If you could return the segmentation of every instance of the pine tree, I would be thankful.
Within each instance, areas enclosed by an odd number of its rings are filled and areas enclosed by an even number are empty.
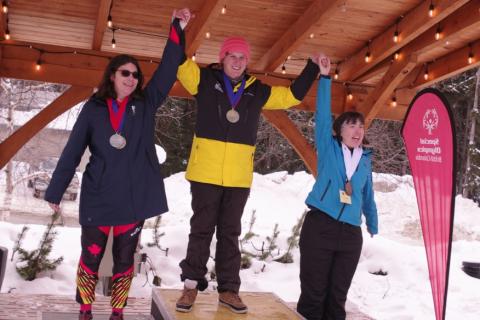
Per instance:
[[[47,258],[51,252],[54,240],[57,233],[54,229],[55,227],[55,223],[59,216],[59,212],[54,212],[51,221],[47,226],[47,228],[40,243],[39,248],[30,252],[20,247],[17,249],[19,256],[16,266],[17,271],[25,280],[30,281],[36,279],[38,273],[49,270],[55,270],[58,265],[63,261],[63,256],[53,260]],[[20,233],[19,237],[20,241],[23,236]]]
[[[287,252],[279,258],[273,260],[279,262],[284,263],[293,263],[293,257],[290,251],[299,246],[299,241],[301,229],[307,212],[309,211],[305,210],[301,217],[297,221],[296,225],[293,226],[292,231],[292,235],[287,239],[288,247]]]
[[[165,248],[164,250],[160,244],[160,238],[164,236],[166,232],[159,232],[159,228],[161,224],[161,215],[158,215],[155,220],[153,233],[152,238],[153,236],[153,242],[146,243],[148,247],[153,247],[155,246],[161,250],[164,251],[166,256],[168,256],[169,248]]]

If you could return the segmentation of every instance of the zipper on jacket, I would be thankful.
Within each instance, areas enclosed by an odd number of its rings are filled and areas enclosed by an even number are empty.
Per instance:
[[[331,183],[331,180],[329,180],[327,185],[323,193],[322,194],[321,199],[320,197],[320,201],[324,201],[323,200],[328,190]]]
[[[337,219],[337,221],[339,221],[342,215],[345,208],[346,204],[344,203],[340,211],[339,215]]]

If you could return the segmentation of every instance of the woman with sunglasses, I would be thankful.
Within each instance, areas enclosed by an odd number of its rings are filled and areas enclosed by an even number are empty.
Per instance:
[[[185,59],[183,30],[191,16],[189,9],[175,10],[169,35],[160,64],[150,80],[142,91],[144,78],[138,62],[135,58],[127,55],[120,55],[113,58],[107,66],[97,92],[87,102],[80,113],[57,165],[46,193],[45,199],[53,210],[58,211],[61,199],[72,178],[86,148],[89,148],[91,154],[89,162],[83,175],[79,210],[81,230],[81,242],[82,250],[77,273],[76,301],[80,303],[79,320],[92,320],[92,304],[95,299],[95,286],[98,279],[98,269],[104,253],[110,229],[113,228],[113,268],[111,301],[112,311],[110,320],[123,320],[123,309],[127,302],[128,294],[133,276],[134,255],[144,220],[168,211],[164,185],[154,143],[155,113],[166,97],[175,81],[178,67]]]

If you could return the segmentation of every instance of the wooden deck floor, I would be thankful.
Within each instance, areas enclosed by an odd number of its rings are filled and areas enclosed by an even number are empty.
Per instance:
[[[0,320],[77,320],[76,315],[78,311],[78,306],[73,296],[47,295],[33,295],[0,293]],[[128,305],[125,309],[125,320],[143,320],[150,319],[152,301],[151,297],[141,298],[130,297],[128,301]],[[94,306],[95,320],[107,320],[110,312],[109,298],[98,294]],[[361,313],[356,306],[347,301],[347,320],[373,320],[373,318]],[[287,303],[288,307],[294,310],[296,303]],[[238,319],[245,319],[244,315],[240,315]],[[196,319],[193,317],[181,318],[184,319]],[[67,314],[70,313],[70,319]],[[269,320],[275,320],[273,317]]]

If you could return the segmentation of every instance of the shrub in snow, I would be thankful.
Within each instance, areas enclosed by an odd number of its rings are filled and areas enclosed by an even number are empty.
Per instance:
[[[39,248],[32,251],[27,251],[20,246],[22,240],[26,232],[25,227],[20,234],[17,241],[18,245],[17,251],[19,256],[16,265],[16,269],[20,276],[26,280],[29,281],[35,280],[39,272],[55,270],[58,265],[63,261],[63,256],[53,260],[49,259],[48,258],[52,248],[54,239],[57,233],[54,231],[55,223],[60,214],[56,211],[52,216],[51,222],[49,223],[40,243]]]

